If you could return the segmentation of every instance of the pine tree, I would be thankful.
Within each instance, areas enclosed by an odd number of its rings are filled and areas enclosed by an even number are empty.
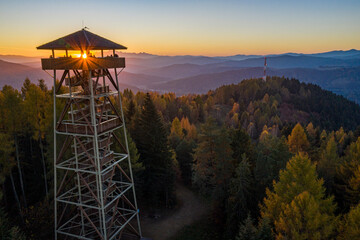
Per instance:
[[[316,167],[307,156],[297,155],[288,162],[285,170],[281,170],[278,182],[274,181],[273,188],[273,192],[267,188],[263,206],[261,204],[261,214],[262,218],[268,218],[274,225],[277,239],[304,239],[304,228],[307,229],[306,236],[312,236],[316,239],[328,239],[333,233],[336,221],[334,214],[335,206],[333,202],[333,197],[326,197],[322,179],[318,179],[316,172]],[[320,238],[318,238],[317,232],[321,234]]]
[[[171,206],[174,199],[175,177],[172,153],[168,144],[166,131],[160,115],[157,111],[153,103],[149,94],[147,94],[145,98],[143,109],[140,117],[137,122],[138,126],[138,130],[134,137],[135,138],[135,142],[140,154],[140,162],[142,162],[144,169],[142,175],[144,183],[142,190],[143,196],[149,205],[166,206]]]

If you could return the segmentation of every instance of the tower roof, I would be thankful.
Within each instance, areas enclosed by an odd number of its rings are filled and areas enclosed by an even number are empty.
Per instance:
[[[88,31],[84,28],[81,30],[65,36],[53,41],[42,45],[37,47],[37,49],[44,49],[65,50],[85,50],[120,49],[127,49],[125,46],[121,45],[95,34]]]

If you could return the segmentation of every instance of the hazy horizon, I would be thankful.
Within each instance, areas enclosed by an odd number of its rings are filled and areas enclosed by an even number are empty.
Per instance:
[[[205,57],[229,57],[239,55],[250,56],[254,55],[261,56],[275,55],[292,54],[318,54],[330,52],[339,51],[345,52],[354,50],[355,51],[360,51],[360,49],[352,48],[348,49],[334,49],[326,51],[316,52],[311,52],[307,53],[303,52],[297,52],[293,51],[287,52],[277,52],[262,54],[256,54],[248,53],[250,54],[240,53],[236,53],[228,55],[206,55],[186,54],[178,54],[174,55],[168,54],[169,55],[161,54],[157,54],[150,52],[127,52],[126,50],[120,51],[116,51],[121,53],[130,54],[134,54],[138,55],[143,54],[158,56],[168,56],[172,57],[179,56],[184,56]],[[0,52],[1,57],[2,56],[13,56],[26,57],[35,58],[39,57],[39,58],[48,56],[47,51],[42,50],[41,52],[39,49],[39,53],[46,53],[44,54],[31,55],[27,55],[12,53],[8,53],[4,54]]]
[[[270,1],[260,0],[251,1],[247,0],[240,1],[230,0],[220,2],[212,0],[184,1],[171,0],[166,2],[157,0],[149,1],[119,1],[107,0],[100,3],[93,1],[84,2],[77,0],[71,1],[51,2],[43,0],[27,1],[8,1],[0,0],[0,31],[2,35],[0,42],[0,54],[33,55],[43,55],[35,48],[40,45],[79,30],[84,26],[88,27],[90,31],[128,47],[128,52],[149,52],[159,55],[191,55],[224,56],[239,54],[267,54],[291,52],[309,53],[330,51],[334,49],[360,49],[360,34],[358,30],[360,2],[353,0],[338,1],[333,0],[329,1],[321,0],[296,2],[281,0]]]

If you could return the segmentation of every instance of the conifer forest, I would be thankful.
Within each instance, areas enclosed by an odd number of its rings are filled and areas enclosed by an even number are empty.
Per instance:
[[[266,81],[259,79],[248,79],[236,84],[222,86],[205,94],[192,94],[177,96],[173,93],[133,92],[127,89],[121,92],[136,190],[141,217],[148,217],[154,211],[175,211],[183,202],[179,201],[176,194],[179,185],[186,187],[204,201],[208,209],[205,215],[173,236],[172,240],[237,240],[304,239],[321,240],[325,239],[352,240],[360,239],[360,105],[313,84],[302,83],[297,80],[280,77],[268,77]],[[52,239],[54,234],[53,197],[53,90],[41,80],[35,82],[25,79],[20,91],[6,84],[0,92],[0,239]],[[59,115],[65,103],[60,101],[57,105]]]

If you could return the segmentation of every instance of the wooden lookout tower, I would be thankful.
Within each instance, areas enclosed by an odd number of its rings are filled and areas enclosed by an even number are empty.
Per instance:
[[[36,48],[52,50],[51,56],[41,60],[43,70],[51,70],[54,82],[54,188],[55,214],[55,239],[101,239],[105,240],[120,239],[141,239],[141,231],[132,171],[119,86],[118,75],[125,66],[125,59],[117,56],[115,49],[127,49],[125,47],[83,29],[76,32],[40,46]],[[62,113],[56,111],[61,105]],[[56,81],[59,76],[59,82]]]

